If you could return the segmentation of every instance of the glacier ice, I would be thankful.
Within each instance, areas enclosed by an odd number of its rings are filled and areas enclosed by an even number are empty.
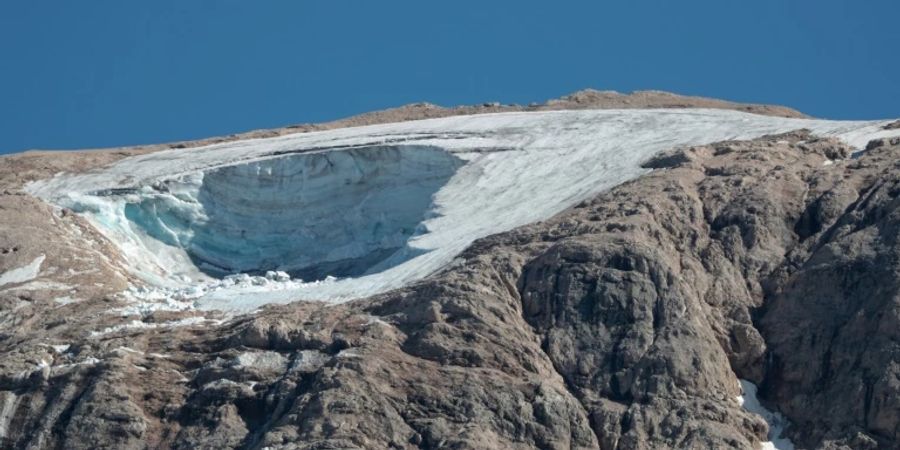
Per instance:
[[[250,311],[263,304],[304,300],[341,301],[382,292],[418,280],[448,265],[475,239],[548,218],[586,198],[647,172],[639,165],[655,153],[678,146],[702,144],[729,139],[747,139],[806,127],[821,136],[835,136],[861,148],[871,139],[900,134],[900,130],[882,130],[885,121],[833,121],[771,117],[724,110],[662,110],[599,110],[485,114],[393,123],[230,142],[191,149],[175,149],[126,158],[102,170],[58,176],[29,184],[27,188],[34,195],[81,213],[117,245],[132,271],[163,297],[189,300],[201,308]],[[266,279],[267,271],[285,271],[290,278]],[[238,273],[250,277],[239,282],[224,277]]]
[[[285,271],[295,278],[318,280],[330,275],[339,277],[358,276],[402,249],[414,234],[423,232],[420,224],[430,212],[431,198],[453,175],[463,161],[440,148],[421,146],[378,146],[311,154],[293,154],[277,158],[232,165],[162,181],[142,190],[135,200],[124,205],[125,218],[149,237],[186,252],[196,267],[208,275],[219,276],[235,273],[264,273],[268,271]],[[406,259],[415,252],[405,251]],[[394,264],[402,261],[394,256]]]

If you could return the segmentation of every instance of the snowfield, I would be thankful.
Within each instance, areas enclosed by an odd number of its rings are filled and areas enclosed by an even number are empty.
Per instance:
[[[247,312],[266,304],[301,300],[344,301],[394,289],[424,277],[450,264],[473,240],[551,217],[584,199],[647,172],[639,165],[656,153],[673,147],[704,144],[729,139],[750,139],[807,127],[820,136],[836,136],[861,149],[872,138],[900,135],[900,130],[882,130],[887,121],[833,121],[779,118],[724,110],[598,110],[510,113],[461,116],[315,132],[218,144],[199,148],[170,150],[124,159],[103,170],[78,174],[63,174],[28,185],[29,193],[84,215],[119,248],[134,272],[165,299],[191,302],[197,308]]]

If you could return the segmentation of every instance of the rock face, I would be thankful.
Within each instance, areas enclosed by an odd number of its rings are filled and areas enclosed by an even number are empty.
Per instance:
[[[90,275],[92,285],[64,295],[81,300],[70,304],[53,296],[0,290],[0,448],[251,448],[316,449],[349,448],[527,448],[560,449],[754,448],[767,439],[767,424],[740,407],[738,377],[758,384],[760,400],[790,420],[789,434],[798,448],[900,448],[900,144],[885,140],[848,160],[853,150],[836,140],[820,139],[800,130],[782,135],[673,150],[644,163],[655,171],[571,208],[553,219],[475,241],[450,268],[408,287],[340,305],[298,302],[231,318],[185,311],[144,311],[139,325],[120,326],[102,312],[120,304],[115,295],[127,280],[116,278],[115,255]],[[23,266],[44,246],[59,240],[43,227],[30,232],[2,229],[3,257]],[[34,221],[55,220],[55,226],[91,230],[72,215],[60,216],[29,196],[0,196],[0,206],[32,211]],[[57,254],[46,248],[47,264],[61,265],[88,250],[61,243]]]

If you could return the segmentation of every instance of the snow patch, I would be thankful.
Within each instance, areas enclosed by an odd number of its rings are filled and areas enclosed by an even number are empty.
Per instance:
[[[60,345],[50,345],[50,346],[55,352],[59,354],[63,354],[67,352],[70,348],[70,344],[62,344]]]
[[[328,362],[332,358],[328,355],[317,350],[302,350],[296,354],[289,370],[293,372],[309,373],[317,371]]]
[[[750,412],[761,416],[767,423],[769,427],[768,441],[762,443],[762,450],[795,450],[794,444],[787,437],[783,437],[787,421],[780,413],[771,411],[762,406],[757,397],[757,386],[751,382],[742,379],[739,380],[743,395],[737,397],[738,403],[745,409]]]
[[[73,286],[67,284],[49,280],[36,280],[17,286],[6,289],[10,291],[36,291],[40,290],[45,291],[69,291],[73,289]]]
[[[252,381],[238,382],[223,378],[206,383],[201,388],[201,390],[227,391],[233,389],[239,389],[247,392],[248,395],[251,395],[254,387],[257,383]]]
[[[88,365],[93,365],[97,364],[101,362],[101,360],[94,357],[88,357],[83,360],[73,363],[54,366],[52,367],[52,371],[55,373],[68,371],[70,369],[81,366]]]
[[[231,367],[242,368],[256,368],[262,370],[267,370],[279,372],[283,372],[287,366],[289,360],[279,353],[270,351],[264,351],[262,352],[244,352],[235,357],[230,363]]]
[[[60,305],[67,305],[81,301],[81,299],[75,298],[68,296],[61,296],[63,297],[58,297],[54,298],[54,302]]]
[[[157,311],[184,311],[201,307],[200,299],[204,299],[207,309],[217,309],[208,307],[218,291],[227,291],[229,298],[237,293],[250,294],[258,294],[282,291],[300,292],[333,283],[338,279],[328,276],[319,281],[307,282],[291,279],[287,273],[280,271],[268,271],[265,276],[253,276],[246,274],[229,275],[222,279],[215,279],[182,287],[162,287],[132,286],[124,293],[129,305],[110,311],[123,317],[134,316],[146,316]],[[221,308],[227,310],[231,308]]]
[[[144,352],[137,350],[124,346],[120,346],[113,350],[115,351],[119,351],[127,353],[142,355],[144,354]]]
[[[8,271],[0,275],[0,286],[17,283],[24,283],[32,280],[38,276],[41,266],[45,259],[45,255],[40,255],[27,265],[19,268]]]
[[[335,356],[335,358],[342,359],[359,358],[363,357],[358,352],[351,349],[346,349],[338,352]]]

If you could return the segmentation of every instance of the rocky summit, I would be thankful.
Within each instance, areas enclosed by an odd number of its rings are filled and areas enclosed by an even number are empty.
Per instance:
[[[681,449],[900,449],[900,121],[830,121],[811,118],[789,108],[735,103],[649,91],[624,94],[587,90],[541,104],[444,107],[421,103],[332,122],[163,145],[69,152],[32,151],[0,158],[0,448],[21,449]]]

